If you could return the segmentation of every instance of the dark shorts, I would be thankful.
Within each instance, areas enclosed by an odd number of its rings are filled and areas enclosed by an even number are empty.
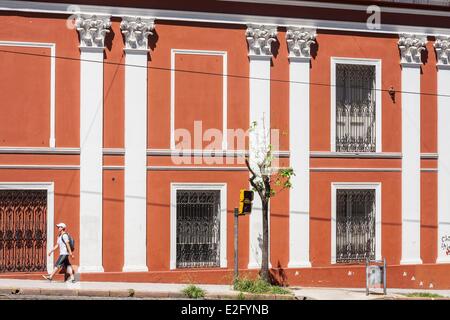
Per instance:
[[[57,260],[55,264],[55,267],[63,267],[68,268],[66,267],[71,266],[69,259],[69,255],[60,255]]]

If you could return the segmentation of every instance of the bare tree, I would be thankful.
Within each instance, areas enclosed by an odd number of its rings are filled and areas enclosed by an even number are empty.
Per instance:
[[[273,148],[270,142],[270,132],[266,131],[263,122],[263,128],[258,128],[257,122],[253,122],[250,131],[250,136],[252,148],[250,151],[250,157],[245,157],[245,162],[250,174],[249,181],[253,189],[261,199],[262,207],[262,225],[263,229],[262,246],[262,259],[260,275],[262,279],[268,282],[270,281],[269,272],[269,237],[268,212],[270,200],[284,189],[288,189],[292,187],[291,178],[295,174],[292,168],[279,168],[275,165],[279,162],[274,163]]]

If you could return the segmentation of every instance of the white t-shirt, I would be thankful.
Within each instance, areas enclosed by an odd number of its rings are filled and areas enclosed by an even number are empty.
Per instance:
[[[68,236],[65,232],[62,236],[59,236],[57,242],[59,247],[60,255],[69,255],[68,250],[66,244],[69,240]]]

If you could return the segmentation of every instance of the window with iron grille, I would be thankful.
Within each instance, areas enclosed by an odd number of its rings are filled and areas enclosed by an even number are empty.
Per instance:
[[[47,236],[47,190],[0,190],[0,273],[5,272],[41,272],[46,270],[47,266],[46,254]]]
[[[337,152],[376,152],[376,120],[375,67],[374,65],[340,64],[336,64],[336,139],[335,143]]]
[[[341,263],[360,262],[364,261],[368,258],[374,261],[375,257],[375,190],[371,189],[337,189],[336,194],[336,262]]]
[[[176,225],[177,229],[176,240],[176,268],[182,268],[207,267],[220,267],[220,190],[177,190],[176,195]]]

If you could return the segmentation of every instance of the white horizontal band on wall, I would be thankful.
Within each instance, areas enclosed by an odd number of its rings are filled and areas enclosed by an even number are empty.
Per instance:
[[[79,155],[80,153],[80,149],[78,148],[53,148],[31,147],[0,147],[0,154],[51,154],[74,155]]]
[[[310,171],[313,172],[402,172],[401,168],[334,168],[330,167],[324,168],[325,167],[321,167],[317,168],[311,168]]]
[[[206,150],[183,150],[181,153],[179,150],[161,149],[147,149],[147,156],[213,156],[236,157],[248,156],[248,151],[240,150],[227,150],[223,151],[219,150],[214,150],[210,151]],[[68,155],[80,155],[80,148],[65,148],[19,147],[0,147],[0,154],[45,154]],[[310,153],[310,158],[352,158],[395,159],[401,159],[403,154],[394,152],[392,153],[387,152],[381,153],[346,153],[314,151]],[[126,153],[123,148],[103,148],[103,155],[118,156],[122,156]],[[287,151],[273,151],[274,157],[289,158],[291,152]],[[421,153],[421,159],[438,159],[438,153]]]
[[[79,170],[81,166],[77,165],[8,165],[4,165],[0,164],[0,169],[16,169],[31,170],[29,169],[36,170]]]
[[[230,167],[186,166],[147,166],[147,170],[152,171],[248,171],[247,167]],[[0,169],[46,170],[80,170],[80,165],[13,165],[9,164],[5,165],[0,164]],[[320,167],[310,169],[311,172],[401,172],[401,168],[344,168]],[[125,166],[103,166],[103,170],[124,170]],[[422,168],[421,172],[438,172],[438,168]]]
[[[148,165],[147,170],[154,171],[248,171],[247,167],[216,167],[194,166],[149,166]]]

